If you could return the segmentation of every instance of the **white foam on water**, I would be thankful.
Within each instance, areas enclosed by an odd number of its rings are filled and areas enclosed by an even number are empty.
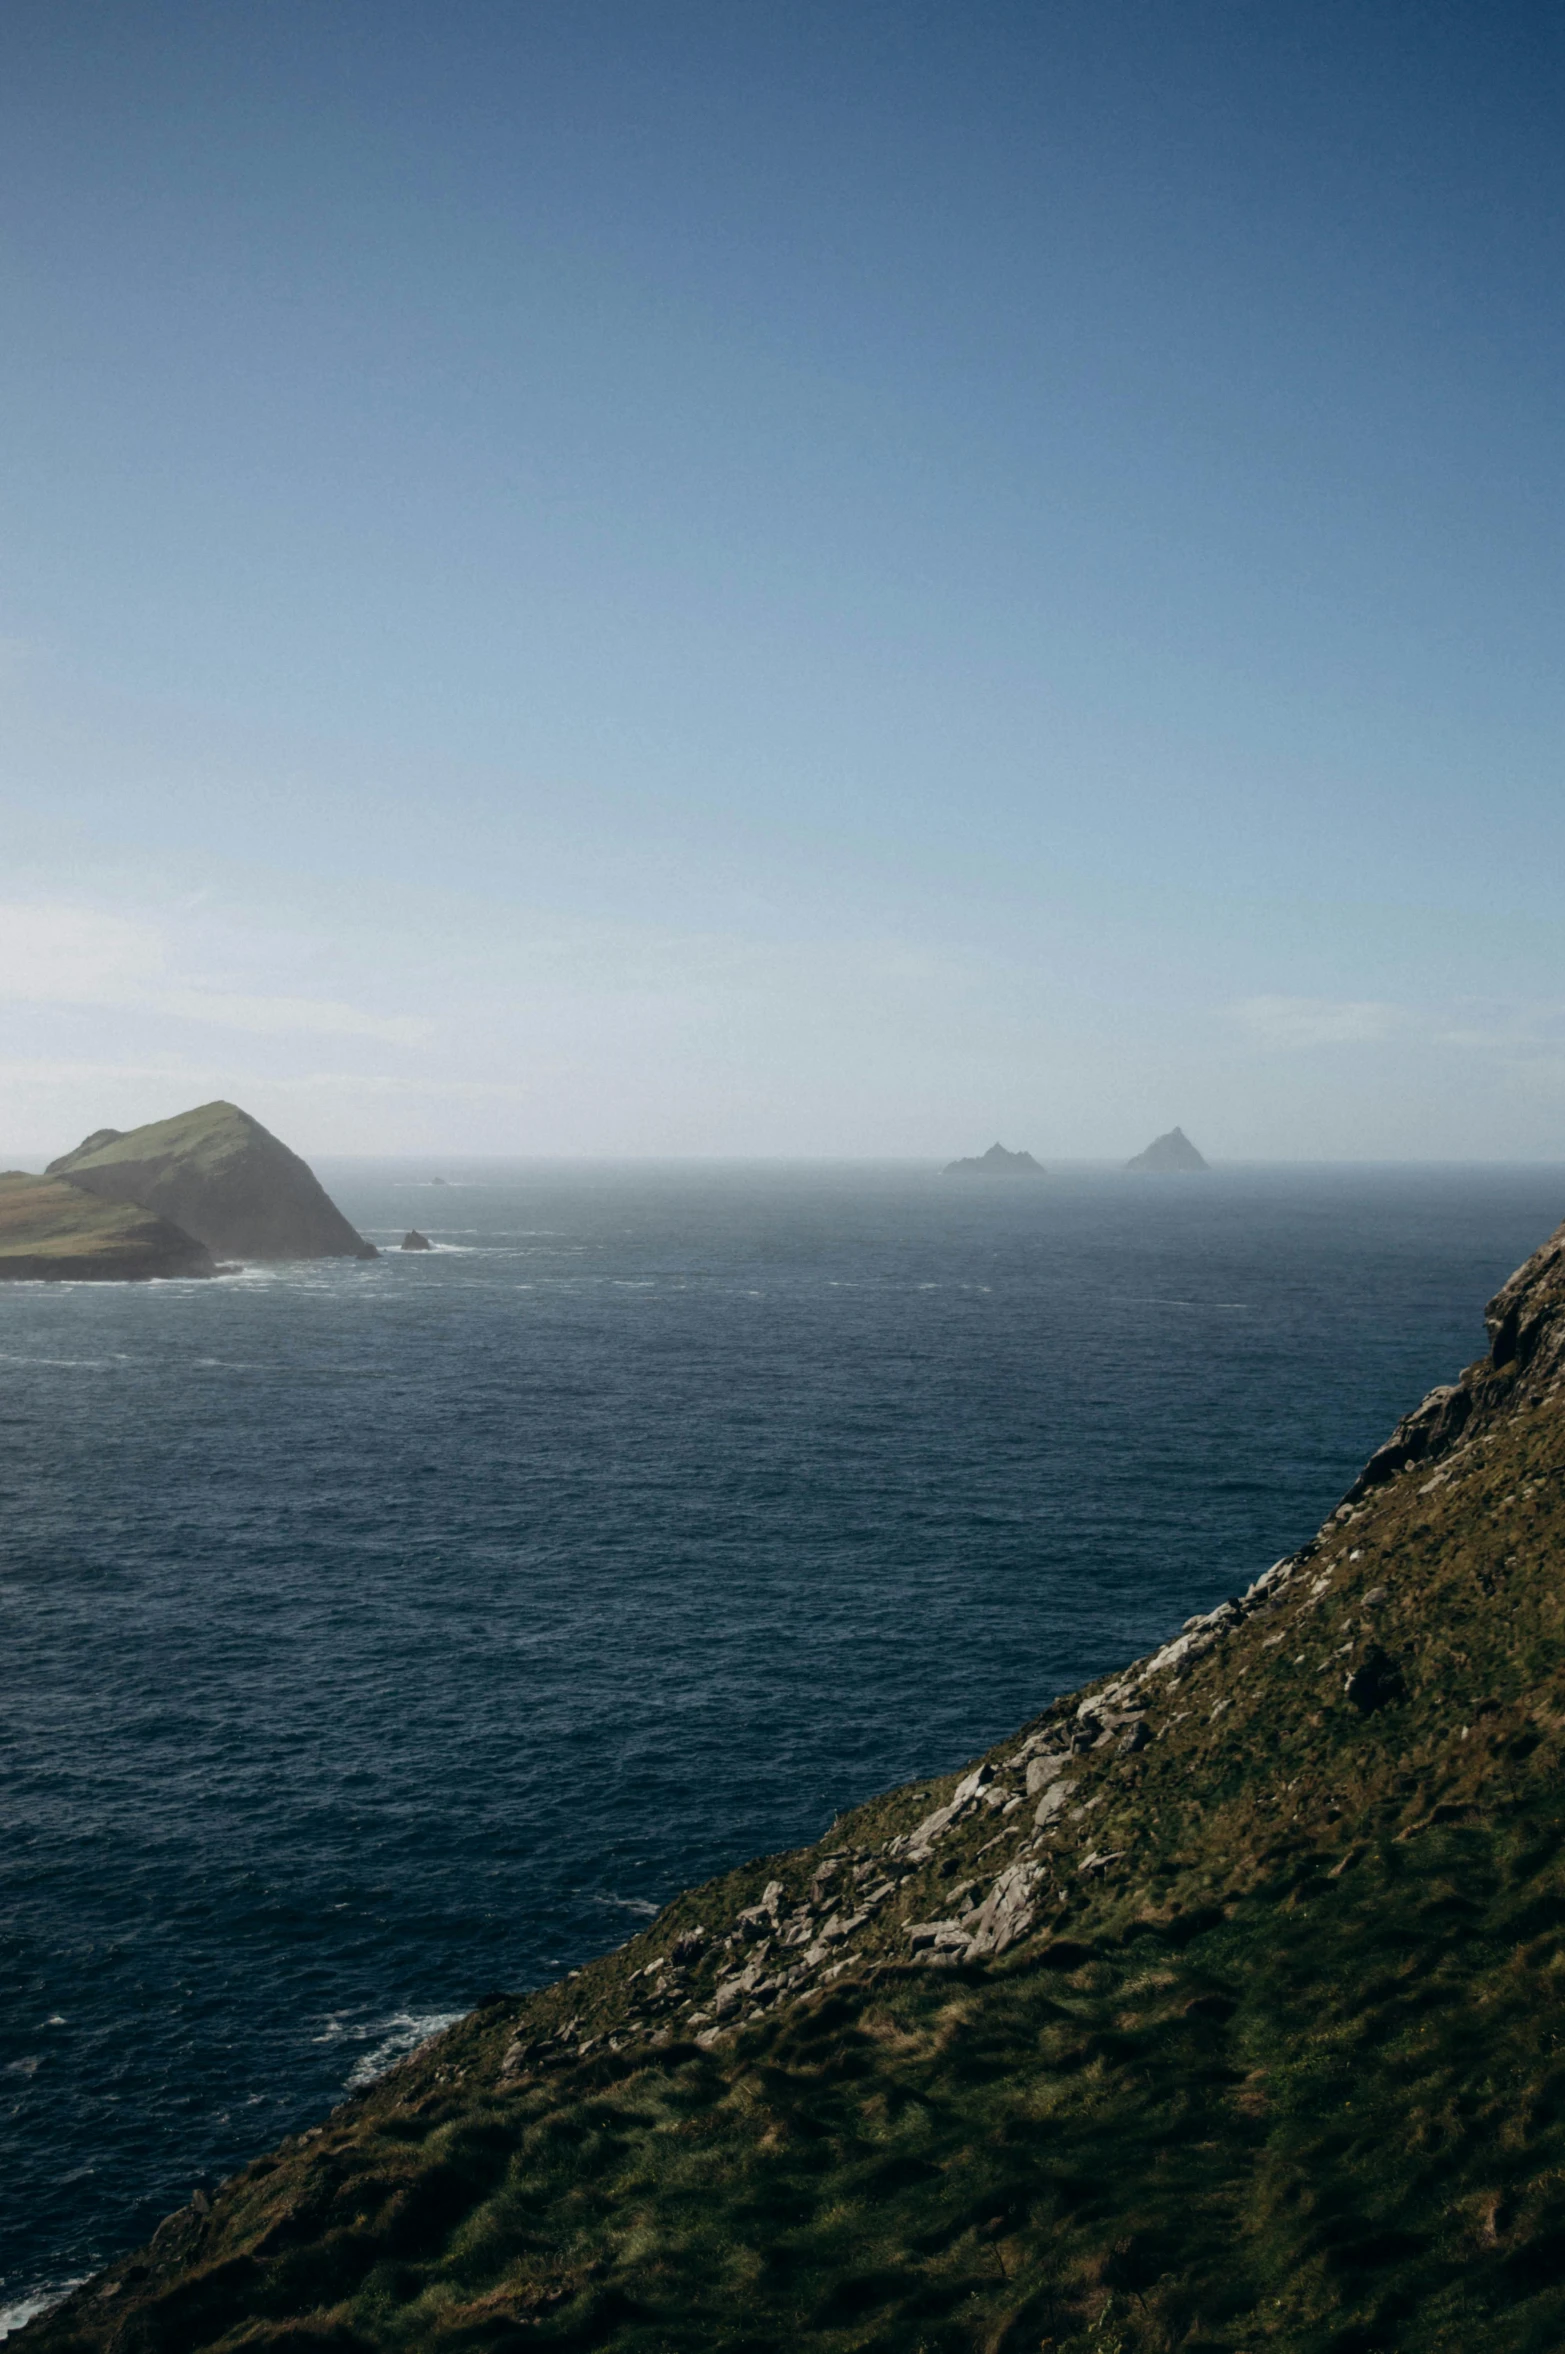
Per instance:
[[[0,1364],[29,1365],[52,1369],[76,1369],[100,1371],[115,1370],[119,1364],[130,1361],[122,1355],[109,1358],[67,1359],[0,1353]]]
[[[1217,1300],[1197,1300],[1155,1295],[1136,1296],[1128,1295],[1127,1304],[1144,1305],[1161,1305],[1179,1308],[1247,1312],[1249,1302],[1228,1302]]]
[[[615,1894],[601,1894],[591,1900],[598,1905],[627,1911],[648,1918],[656,1917],[663,1908],[659,1905],[644,1899],[623,1897]]]
[[[56,2306],[89,2276],[83,2275],[37,2288],[17,2302],[0,2308],[0,2341],[20,2330],[28,2323]]]
[[[373,1240],[382,1259],[396,1264],[405,1258],[414,1259],[433,1254],[454,1252],[463,1255],[483,1255],[483,1246],[475,1243],[461,1244],[429,1237],[427,1251],[416,1248],[410,1252],[403,1249],[402,1237],[408,1230],[404,1227],[366,1228],[367,1239]],[[476,1230],[457,1230],[470,1233]]]
[[[174,1276],[164,1275],[134,1282],[136,1290],[144,1296],[166,1295],[171,1292],[181,1296],[206,1289],[213,1279],[208,1276]],[[53,1293],[71,1295],[79,1292],[88,1295],[101,1295],[108,1286],[102,1278],[63,1278],[17,1279],[22,1287],[29,1289],[46,1289]],[[110,1279],[118,1290],[118,1280]]]
[[[398,2061],[453,2025],[466,2014],[462,2012],[427,2014],[399,2012],[360,2032],[366,2035],[380,2035],[382,2040],[356,2062],[345,2081],[347,2089],[354,2090],[372,2082]]]

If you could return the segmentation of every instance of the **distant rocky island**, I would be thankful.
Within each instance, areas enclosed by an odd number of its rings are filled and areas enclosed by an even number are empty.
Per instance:
[[[1157,1138],[1141,1153],[1126,1163],[1127,1170],[1160,1173],[1205,1172],[1210,1165],[1177,1125],[1172,1130]]]
[[[307,1164],[236,1104],[219,1101],[128,1132],[100,1129],[51,1163],[42,1177],[16,1171],[0,1179],[0,1279],[125,1280],[215,1274],[218,1260],[279,1261],[340,1256],[368,1259],[378,1255],[337,1210]]]
[[[997,1142],[982,1155],[959,1159],[946,1166],[943,1175],[1001,1177],[1042,1177],[1047,1173],[1030,1153],[1009,1151]]]

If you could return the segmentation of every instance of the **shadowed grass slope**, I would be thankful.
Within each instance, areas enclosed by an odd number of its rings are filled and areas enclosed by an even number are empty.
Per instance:
[[[151,2243],[23,2335],[42,2354],[192,2354],[204,2349],[613,2350],[976,2354],[1285,2348],[1309,2354],[1550,2354],[1565,2342],[1565,1861],[1560,1834],[1565,1701],[1565,1289],[1558,1236],[1491,1306],[1492,1354],[1407,1419],[1312,1545],[1144,1663],[1054,1705],[974,1772],[894,1793],[842,1818],[816,1848],[760,1862],[686,1896],[619,1952],[531,1998],[497,1997],[331,2117],[168,2220]]]
[[[19,1172],[0,1174],[0,1280],[142,1280],[163,1276],[206,1276],[216,1272],[206,1247],[163,1218],[131,1204],[98,1199],[59,1179]]]

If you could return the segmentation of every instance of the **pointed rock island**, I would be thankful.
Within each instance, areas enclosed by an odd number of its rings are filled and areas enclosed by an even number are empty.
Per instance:
[[[1141,1153],[1126,1163],[1127,1170],[1157,1173],[1207,1172],[1210,1165],[1185,1135],[1181,1127],[1177,1127],[1157,1138]]]
[[[165,1220],[217,1256],[255,1262],[331,1257],[374,1258],[378,1252],[342,1216],[306,1163],[237,1105],[220,1100],[128,1132],[97,1130],[73,1151],[50,1163],[46,1173],[106,1202],[132,1205]]]
[[[1009,1151],[996,1141],[983,1155],[962,1158],[946,1166],[943,1175],[1003,1177],[1043,1177],[1047,1172],[1028,1151]]]

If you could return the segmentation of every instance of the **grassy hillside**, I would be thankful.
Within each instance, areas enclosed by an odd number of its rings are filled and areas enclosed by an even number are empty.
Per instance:
[[[82,1144],[49,1164],[50,1175],[62,1175],[85,1165],[103,1168],[147,1162],[179,1161],[211,1178],[249,1152],[254,1136],[268,1137],[268,1132],[233,1103],[217,1100],[160,1121],[146,1124],[131,1131],[98,1130]]]
[[[40,2353],[195,2354],[196,2349],[584,2349],[1107,2354],[1170,2349],[1546,2354],[1565,2342],[1565,1908],[1560,1779],[1565,1732],[1565,1288],[1561,1233],[1492,1304],[1492,1355],[1407,1420],[1315,1542],[1137,1666],[1056,1703],[968,1773],[907,1788],[842,1818],[818,1847],[759,1862],[682,1898],[623,1949],[532,1998],[498,1997],[324,2122],[169,2219],[149,2246],[23,2336]]]
[[[169,1275],[211,1275],[214,1265],[206,1249],[165,1220],[133,1205],[97,1199],[58,1179],[14,1172],[0,1175],[0,1279],[130,1280]]]

